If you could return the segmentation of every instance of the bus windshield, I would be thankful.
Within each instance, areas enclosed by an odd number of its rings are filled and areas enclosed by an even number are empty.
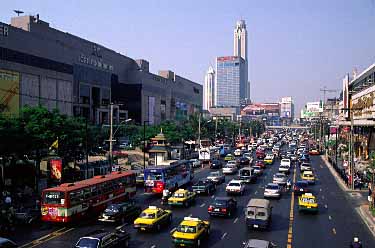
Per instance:
[[[46,204],[62,204],[62,206],[65,202],[65,194],[64,192],[54,191],[46,191],[43,198],[43,203]]]
[[[144,174],[146,175],[145,179],[148,180],[162,180],[162,171],[150,171]]]

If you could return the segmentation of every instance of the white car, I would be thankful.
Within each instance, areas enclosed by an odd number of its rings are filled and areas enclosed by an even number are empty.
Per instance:
[[[254,148],[257,148],[257,143],[254,142],[250,145]]]
[[[273,183],[275,183],[281,185],[286,185],[287,181],[287,176],[283,173],[276,173],[273,177]]]
[[[268,183],[266,187],[265,188],[264,194],[264,198],[280,198],[281,196],[281,188],[278,184],[272,183]]]
[[[280,165],[279,170],[280,174],[281,173],[289,174],[290,172],[290,167],[287,165]]]
[[[311,165],[310,163],[302,163],[300,166],[300,168],[301,172],[310,170],[311,171],[312,170]]]
[[[195,168],[197,168],[201,166],[201,161],[197,159],[191,159],[190,162],[192,163],[192,167]]]
[[[245,184],[241,182],[243,181],[237,180],[232,180],[227,184],[226,189],[227,194],[239,194],[243,195],[245,188]]]
[[[244,157],[249,159],[253,157],[251,153],[244,153],[243,156]]]
[[[238,170],[237,166],[235,165],[237,164],[229,164],[228,162],[228,164],[224,166],[222,170],[223,172],[223,174],[233,174],[237,172]]]
[[[241,150],[240,149],[236,149],[234,152],[234,156],[241,156]]]
[[[289,167],[290,169],[291,165],[291,160],[289,159],[282,159],[280,165],[285,165]]]

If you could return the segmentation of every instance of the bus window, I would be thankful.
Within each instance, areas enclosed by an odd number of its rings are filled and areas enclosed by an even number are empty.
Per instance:
[[[61,204],[63,205],[65,201],[65,194],[64,192],[54,191],[46,191],[43,198],[43,203],[46,204]]]
[[[77,190],[79,191],[74,191],[70,192],[69,197],[70,195],[70,205],[72,206],[77,205],[83,201],[83,191],[81,190]]]
[[[147,180],[162,180],[162,173],[161,171],[157,171],[151,172],[151,171],[147,173],[146,181]]]

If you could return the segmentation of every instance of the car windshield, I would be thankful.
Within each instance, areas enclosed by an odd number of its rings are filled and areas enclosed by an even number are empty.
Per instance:
[[[194,226],[183,225],[179,225],[177,229],[178,232],[189,233],[195,233],[196,231],[196,227]]]
[[[240,187],[241,186],[240,183],[229,183],[228,186],[235,187]]]
[[[316,202],[314,198],[306,198],[304,197],[300,200],[304,203],[310,204],[314,204]]]
[[[303,182],[298,182],[297,181],[296,186],[301,187],[307,187],[307,183]]]
[[[276,185],[268,185],[267,184],[266,189],[276,190],[280,188]]]
[[[201,180],[197,182],[196,185],[205,185],[209,182]]]
[[[184,198],[185,196],[185,194],[183,193],[174,193],[173,197],[176,198]]]
[[[83,248],[97,248],[99,243],[99,240],[98,239],[90,238],[81,238],[76,245],[76,247]]]
[[[284,178],[286,177],[282,174],[276,174],[275,177],[278,178]]]
[[[105,213],[115,213],[119,212],[119,207],[116,205],[111,205],[105,209]]]
[[[219,207],[223,206],[227,206],[227,201],[226,200],[216,199],[213,204],[213,205],[217,206],[221,206]]]
[[[241,176],[250,176],[250,170],[241,170],[240,175]]]
[[[218,172],[212,172],[208,175],[211,177],[215,177],[220,176],[220,173]]]
[[[143,212],[140,214],[140,218],[147,219],[154,219],[155,217],[155,213],[151,213]]]

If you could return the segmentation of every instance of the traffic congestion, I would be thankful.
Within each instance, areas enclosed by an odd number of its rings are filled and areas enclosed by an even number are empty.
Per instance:
[[[308,132],[303,130],[268,130],[257,139],[238,138],[233,146],[224,143],[210,144],[210,160],[194,165],[195,160],[180,160],[164,166],[150,167],[141,172],[121,171],[47,189],[42,193],[40,234],[48,233],[30,241],[27,232],[21,247],[154,247],[279,247],[288,247],[293,242],[304,247],[316,247],[319,242],[335,243],[348,244],[353,236],[366,232],[366,230],[354,231],[341,225],[334,228],[334,232],[347,231],[347,236],[339,241],[329,235],[333,231],[320,228],[323,216],[331,222],[335,212],[330,213],[329,200],[333,196],[324,185],[326,180],[333,180],[322,171],[326,168],[319,155],[319,147]]]

